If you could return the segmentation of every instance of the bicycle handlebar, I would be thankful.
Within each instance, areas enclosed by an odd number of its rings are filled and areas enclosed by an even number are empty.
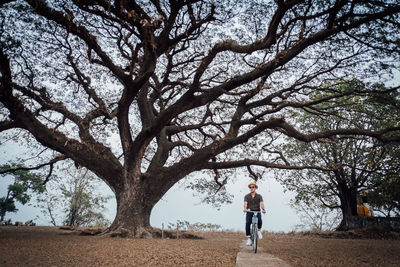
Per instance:
[[[263,212],[259,211],[252,211],[248,209],[247,212],[251,212],[255,214],[261,213],[260,214]]]

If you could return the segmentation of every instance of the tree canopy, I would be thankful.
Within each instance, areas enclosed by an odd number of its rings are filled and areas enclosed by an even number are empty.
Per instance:
[[[116,194],[118,209],[111,231],[127,231],[134,236],[148,236],[151,209],[170,187],[191,173],[206,169],[222,191],[230,176],[226,170],[244,167],[256,177],[254,166],[266,168],[307,168],[311,166],[290,166],[278,161],[276,152],[269,147],[282,135],[309,142],[337,135],[355,134],[374,137],[383,142],[399,141],[399,126],[376,129],[346,128],[324,131],[300,131],[286,111],[293,109],[311,108],[320,103],[360,93],[359,90],[337,91],[334,84],[326,86],[328,80],[338,81],[351,75],[372,79],[386,79],[391,77],[391,70],[399,64],[399,24],[400,4],[395,0],[361,1],[310,0],[242,1],[201,1],[195,0],[141,1],[72,0],[68,1],[19,0],[0,2],[0,73],[1,131],[3,137],[15,133],[12,129],[21,129],[40,144],[54,152],[48,159],[49,170],[58,161],[69,158],[92,171],[107,183]],[[315,91],[328,93],[316,102],[308,97]]]
[[[301,205],[312,206],[316,198],[326,207],[332,209],[340,209],[343,217],[348,216],[357,216],[357,205],[363,191],[374,192],[379,191],[390,199],[390,194],[385,194],[382,190],[378,190],[378,184],[383,188],[393,180],[392,176],[400,171],[396,152],[399,148],[398,144],[384,144],[370,137],[353,135],[346,138],[338,136],[332,136],[319,142],[308,143],[290,140],[281,145],[285,161],[292,165],[319,166],[320,170],[310,169],[302,171],[286,171],[279,179],[288,189],[296,192],[295,202]],[[339,128],[355,128],[378,129],[383,126],[392,127],[399,123],[400,111],[400,100],[398,92],[392,92],[382,96],[371,89],[371,92],[363,96],[350,96],[338,101],[334,99],[329,103],[320,103],[312,109],[305,109],[292,114],[300,128],[300,129],[314,131],[335,130]],[[365,88],[365,84],[356,79],[337,87],[338,91],[345,91],[356,87]],[[310,98],[317,100],[326,96],[316,91]],[[322,116],[313,111],[322,109],[328,113]],[[382,87],[375,84],[374,88]],[[388,203],[393,202],[386,199]],[[387,105],[382,105],[385,101]]]

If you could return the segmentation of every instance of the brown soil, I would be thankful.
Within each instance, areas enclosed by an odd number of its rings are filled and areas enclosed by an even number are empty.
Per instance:
[[[393,266],[400,266],[400,237],[399,233],[382,231],[377,231],[373,229],[370,231],[356,231],[342,232],[320,233],[288,234],[268,234],[259,242],[259,246],[263,247],[265,251],[287,262],[293,266]]]
[[[235,266],[235,261],[240,243],[244,238],[243,233],[228,233],[224,232],[208,233],[194,233],[204,239],[145,239],[111,238],[79,235],[78,231],[63,230],[53,227],[23,227],[8,226],[0,228],[0,266],[145,266]],[[364,233],[349,232],[345,233],[299,234],[265,234],[259,244],[267,252],[288,262],[293,266],[400,266],[400,240],[398,234],[388,233]]]
[[[54,227],[26,227],[4,226],[0,228],[0,266],[129,266],[235,266],[235,261],[242,235],[235,233],[228,233],[202,234],[205,239],[147,239],[111,238],[92,236],[81,236],[75,231],[61,230]]]

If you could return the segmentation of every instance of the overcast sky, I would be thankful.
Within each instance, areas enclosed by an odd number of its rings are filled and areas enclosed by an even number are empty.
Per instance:
[[[249,192],[247,185],[250,180],[250,179],[243,178],[228,186],[228,192],[234,195],[233,203],[224,205],[218,210],[207,204],[201,204],[199,199],[192,196],[192,192],[183,190],[182,186],[177,185],[173,187],[159,203],[154,208],[151,218],[151,224],[156,227],[161,227],[161,223],[166,222],[173,222],[177,220],[186,220],[192,223],[199,222],[208,223],[212,223],[220,225],[225,229],[230,229],[238,231],[244,231],[245,218],[243,211],[243,196]],[[300,223],[298,217],[292,208],[288,205],[290,197],[289,193],[284,193],[281,186],[272,177],[268,178],[264,177],[265,181],[259,183],[259,188],[257,192],[263,196],[267,213],[263,217],[263,229],[269,231],[282,231],[287,232],[293,230],[295,225]]]

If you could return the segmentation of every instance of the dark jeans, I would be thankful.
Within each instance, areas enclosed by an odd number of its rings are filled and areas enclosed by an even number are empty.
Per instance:
[[[247,212],[246,215],[246,236],[250,236],[250,226],[252,222],[253,212]],[[258,220],[258,229],[260,230],[262,228],[262,224],[261,213],[259,213],[257,214]]]

